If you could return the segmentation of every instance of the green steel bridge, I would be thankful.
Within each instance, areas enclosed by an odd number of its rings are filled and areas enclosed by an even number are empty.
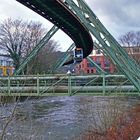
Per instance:
[[[26,6],[45,18],[53,23],[54,25],[50,30],[32,51],[29,55],[21,64],[18,70],[14,74],[15,76],[19,74],[25,67],[28,63],[49,40],[58,30],[59,28],[65,32],[74,42],[67,51],[63,57],[59,59],[52,69],[52,71],[55,71],[64,65],[74,63],[74,57],[70,53],[73,48],[83,48],[83,57],[86,58],[96,66],[98,71],[101,73],[101,78],[106,73],[92,60],[88,56],[92,51],[93,48],[97,48],[101,50],[104,54],[104,55],[108,56],[117,67],[128,80],[130,82],[127,87],[121,87],[122,91],[125,89],[132,90],[139,92],[140,90],[140,67],[127,53],[106,29],[94,13],[89,7],[84,0],[16,0],[20,3]],[[24,87],[28,87],[30,90],[30,84],[34,84],[34,78],[35,80],[36,86],[31,87],[31,91],[36,90],[36,93],[39,94],[41,89],[45,88],[44,91],[48,91],[55,90],[54,85],[58,85],[59,81],[52,80],[51,84],[47,85],[47,89],[40,84],[40,77],[36,76],[27,76],[33,80],[33,81],[25,86],[21,87],[21,83],[25,84],[26,82],[21,80],[15,80],[15,84],[19,81],[19,87],[12,86],[11,82],[16,77],[10,77],[0,78],[1,84],[6,86],[1,86],[1,93],[7,92],[7,94],[11,94],[11,89],[13,93],[17,91],[14,89],[22,89],[26,91]],[[62,89],[66,92],[67,89],[71,96],[75,94],[80,90],[80,86],[84,86],[85,87],[91,91],[96,89],[98,85],[92,86],[94,85],[88,86],[88,81],[87,84],[75,86],[71,82],[72,79],[77,79],[77,76],[69,76],[67,75],[61,78],[60,81],[65,77],[67,77],[66,81],[67,85],[67,88],[60,84],[60,88],[59,86],[58,89]],[[99,89],[103,89],[103,94],[106,91],[104,79],[103,77],[102,85]],[[93,75],[89,75],[86,79],[90,79],[91,78],[95,79]],[[93,41],[92,36],[96,37],[96,42]],[[21,79],[29,79],[25,76],[22,76]],[[49,77],[42,77],[47,80],[51,78]],[[110,92],[113,87],[108,87],[108,89]],[[73,92],[73,85],[76,91]],[[55,79],[56,75],[51,79]]]
[[[47,75],[34,75],[22,76],[4,77],[0,77],[0,94],[3,96],[50,96],[69,95],[69,96],[76,95],[105,95],[109,96],[116,95],[139,95],[138,91],[130,82],[124,75],[103,75],[105,74],[99,75],[87,75],[83,76],[67,74],[65,75],[60,75],[56,74],[54,75],[51,74]]]

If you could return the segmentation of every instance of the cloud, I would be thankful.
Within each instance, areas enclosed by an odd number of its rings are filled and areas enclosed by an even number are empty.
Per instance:
[[[121,35],[131,30],[140,30],[140,12],[138,12],[139,10],[140,5],[140,1],[138,0],[129,1],[127,0],[91,0],[87,0],[87,2],[90,6],[93,11],[98,17],[105,26],[116,38]]]
[[[86,1],[96,15],[103,24],[116,39],[120,36],[124,34],[129,31],[134,30],[140,30],[140,11],[139,13],[140,1],[138,0],[86,0]],[[17,19],[18,18],[20,18],[26,20],[40,21],[43,25],[49,29],[52,27],[52,24],[45,19],[29,9],[19,3],[14,0],[0,0],[0,20],[3,20],[9,17]],[[66,35],[63,33],[59,31],[60,32],[55,35],[56,41],[57,39],[64,48],[65,51],[67,49],[72,42],[70,38]],[[65,44],[68,44],[67,48],[65,45]],[[64,41],[64,37],[65,39],[67,41]],[[69,42],[70,42],[69,45],[68,42]]]
[[[40,21],[41,22],[45,25],[48,25],[49,27],[53,25],[52,24],[42,17],[34,12],[28,8],[26,7],[14,0],[5,0],[3,3],[3,0],[0,0],[0,18],[2,20],[6,19],[7,17],[15,19],[20,18],[26,20]],[[1,16],[2,13],[3,16]]]
[[[53,24],[33,11],[19,3],[15,0],[0,0],[0,22],[2,22],[4,20],[8,18],[17,19],[22,19],[26,21],[26,20],[31,21],[29,20],[37,21],[41,22],[45,28],[46,27],[49,30],[53,25]],[[68,35],[67,35],[63,32],[59,30],[52,38],[57,41],[59,42],[61,49],[62,47],[62,51],[68,50],[67,49],[72,43],[72,41]]]

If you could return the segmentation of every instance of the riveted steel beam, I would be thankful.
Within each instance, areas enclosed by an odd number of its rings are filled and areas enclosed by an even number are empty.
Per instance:
[[[65,3],[73,12],[88,29],[97,40],[98,40],[101,47],[100,48],[103,52],[113,60],[117,66],[128,78],[134,85],[140,92],[140,67],[127,53],[113,37],[107,30],[103,25],[98,18],[89,7],[83,0],[77,0],[78,4],[78,6],[74,1],[70,0],[65,0]]]

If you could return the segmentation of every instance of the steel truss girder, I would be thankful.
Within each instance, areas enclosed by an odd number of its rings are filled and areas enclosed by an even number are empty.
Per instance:
[[[73,13],[77,15],[77,16],[81,21],[100,43],[99,46],[102,46],[98,48],[100,49],[114,61],[117,66],[128,78],[134,85],[140,92],[140,68],[138,64],[131,58],[130,57],[127,53],[113,37],[107,30],[103,25],[98,18],[88,6],[83,0],[77,0],[78,4],[78,6],[74,1],[70,0],[65,0],[65,4],[73,11]]]
[[[64,55],[55,63],[52,69],[53,69],[53,72],[57,70],[61,67],[62,67],[63,64],[67,61],[69,61],[67,60],[71,57],[70,52],[76,47],[74,43],[68,48],[68,49]],[[93,64],[96,68],[98,72],[98,73],[103,74],[107,73],[98,65],[92,60],[94,59],[91,59],[88,55],[87,60]]]
[[[20,66],[14,73],[14,75],[17,75],[21,73],[21,72],[25,67],[33,58],[35,55],[36,57],[36,54],[40,51],[38,50],[42,49],[45,45],[50,39],[59,29],[58,27],[54,26],[53,26],[43,38],[31,52],[27,57],[24,61],[23,59],[23,61],[20,65]]]
[[[71,56],[70,52],[75,48],[75,44],[73,43],[68,49],[62,57],[54,64],[52,68],[52,72],[53,72],[57,70],[61,67],[63,66],[63,65]]]

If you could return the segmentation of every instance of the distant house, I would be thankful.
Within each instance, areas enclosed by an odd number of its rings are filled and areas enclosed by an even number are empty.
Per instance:
[[[140,47],[138,46],[139,47],[135,46],[127,47],[123,46],[124,49],[125,47],[125,49],[128,53],[129,54],[140,54]]]
[[[12,60],[8,55],[4,54],[0,54],[0,76],[5,76],[12,75],[14,71],[13,61]]]
[[[139,65],[140,63],[140,46],[134,46],[130,47],[124,47],[126,51],[127,51],[131,58],[132,56],[133,60],[134,58],[135,60]]]

